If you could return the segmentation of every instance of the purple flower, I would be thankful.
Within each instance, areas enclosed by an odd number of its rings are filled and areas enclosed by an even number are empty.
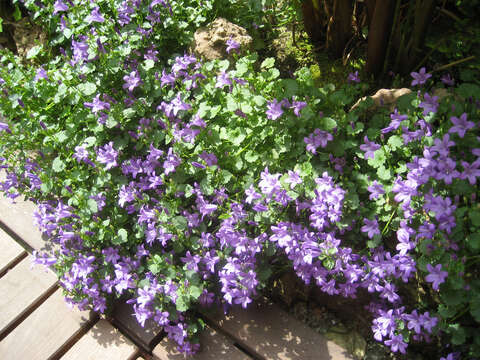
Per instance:
[[[359,77],[358,71],[353,72],[355,73],[350,73],[348,76],[348,81],[350,82],[354,82],[359,83],[361,81]]]
[[[395,107],[394,113],[391,113],[390,116],[392,121],[390,122],[389,126],[381,130],[382,134],[385,134],[397,129],[401,124],[401,122],[408,119],[408,116],[399,114],[397,109]]]
[[[102,23],[106,20],[100,12],[100,9],[97,5],[92,11],[90,15],[86,18],[86,21],[90,23],[95,22]]]
[[[411,82],[411,86],[420,85],[422,85],[426,83],[427,79],[429,79],[432,75],[428,73],[426,73],[426,71],[425,67],[422,67],[418,73],[417,72],[413,72],[410,74],[414,80]]]
[[[227,86],[231,86],[232,85],[232,81],[229,76],[225,71],[222,71],[217,77],[217,81],[215,87],[218,88],[222,88],[227,85]]]
[[[444,75],[443,75],[441,79],[441,80],[445,85],[449,86],[453,86],[455,84],[455,80],[453,79],[449,73],[448,73]]]
[[[438,360],[454,360],[456,359],[455,355],[457,354],[455,353],[449,353],[446,357],[442,357]]]
[[[429,275],[425,276],[425,280],[432,283],[432,287],[434,290],[438,290],[439,285],[443,283],[448,275],[448,271],[442,271],[442,264],[437,264],[434,268],[431,264],[427,264],[427,270],[429,271]]]
[[[364,138],[364,144],[360,145],[360,149],[365,152],[364,157],[366,159],[370,158],[374,159],[374,152],[379,149],[380,149],[381,146],[373,142],[369,141],[368,137],[366,135]]]
[[[163,164],[165,176],[173,172],[175,172],[176,167],[181,164],[181,159],[174,152],[172,147],[170,147],[168,151],[166,159]]]
[[[211,166],[216,165],[218,161],[216,156],[212,153],[206,153],[204,150],[199,156],[200,158],[206,162],[207,166]]]
[[[175,116],[177,116],[178,112],[182,110],[184,110],[186,111],[191,109],[191,105],[182,101],[180,93],[177,94],[177,95],[171,102],[173,114]]]
[[[45,79],[48,80],[48,76],[47,73],[43,67],[39,67],[36,72],[36,74],[34,80],[35,81],[37,81],[41,79]]]
[[[467,130],[474,128],[475,124],[474,122],[468,121],[467,120],[467,115],[468,114],[464,113],[460,116],[460,118],[453,116],[449,120],[455,125],[450,128],[448,132],[451,133],[457,133],[461,139],[462,138],[463,138]]]
[[[0,122],[0,132],[3,131],[10,133],[11,133],[11,131],[8,124],[6,123]]]
[[[122,89],[127,89],[131,92],[132,91],[142,83],[140,76],[138,72],[139,71],[132,71],[129,75],[125,75],[122,79],[126,82],[125,83],[122,87],[124,88]]]
[[[80,36],[78,41],[76,41],[72,39],[73,59],[73,63],[76,64],[76,63],[80,63],[85,60],[85,61],[88,60],[89,54],[88,55],[88,50],[89,46],[86,42],[86,36]]]
[[[262,197],[261,194],[257,193],[253,185],[249,185],[251,186],[246,190],[245,189],[245,193],[247,196],[245,200],[246,203],[250,204],[255,200],[259,199]]]
[[[57,0],[54,4],[54,11],[53,13],[54,15],[60,12],[67,11],[69,10],[69,7],[62,1],[64,0]]]
[[[369,199],[372,200],[379,198],[379,197],[385,193],[383,186],[375,180],[368,188],[369,193],[370,191]]]
[[[232,50],[233,50],[238,53],[239,52],[240,44],[230,38],[230,39],[227,40],[226,43],[227,46],[226,51],[229,55]]]
[[[376,235],[380,235],[379,227],[377,219],[371,220],[364,218],[364,226],[362,226],[361,231],[365,233],[367,233],[368,237],[371,239]]]
[[[88,157],[89,153],[88,152],[85,148],[84,146],[76,146],[75,148],[75,152],[73,156],[77,161],[78,162],[84,161],[84,162],[88,161],[89,158]]]
[[[282,188],[281,187],[279,180],[281,174],[270,174],[267,166],[261,174],[261,181],[259,182],[259,186],[263,194],[264,194],[270,197],[271,196]]]
[[[173,74],[170,74],[166,73],[165,69],[162,70],[162,75],[160,79],[161,85],[161,87],[164,87],[165,85],[169,85],[172,87],[174,87],[175,83],[175,79],[176,80]]]
[[[445,134],[442,139],[436,138],[434,140],[434,145],[430,147],[430,151],[438,153],[439,155],[443,157],[447,157],[449,154],[449,147],[455,146],[455,142],[451,141],[449,135],[450,134]]]
[[[431,96],[427,93],[425,93],[424,96],[424,101],[419,104],[419,107],[424,109],[423,111],[423,115],[426,116],[431,112],[436,113],[439,105],[438,100],[438,96]]]
[[[106,102],[100,100],[100,94],[97,94],[93,100],[92,102],[84,102],[84,106],[91,109],[94,114],[96,114],[100,111],[105,110],[109,110],[110,108],[110,103]]]
[[[291,107],[292,109],[293,107],[294,114],[298,117],[300,117],[300,111],[308,105],[306,104],[308,103],[304,102],[293,100]]]
[[[273,120],[275,120],[279,118],[283,113],[282,106],[282,102],[278,102],[275,98],[273,101],[267,103],[267,109],[266,114],[268,119]]]
[[[312,154],[316,154],[316,149],[319,147],[325,148],[327,145],[328,141],[334,140],[333,139],[333,135],[325,131],[317,129],[315,129],[314,132],[307,137],[304,138],[304,142],[307,144],[306,149],[308,151],[314,153]]]
[[[392,333],[391,339],[384,341],[385,345],[389,346],[393,353],[399,351],[404,354],[406,353],[406,349],[408,345],[408,344],[404,342],[402,335],[393,335]]]
[[[97,152],[97,160],[101,163],[106,165],[105,169],[108,170],[112,168],[113,167],[118,166],[117,161],[118,153],[113,147],[113,143],[111,140],[108,144],[104,145],[104,147],[99,149]]]
[[[297,184],[301,184],[302,182],[302,180],[297,172],[296,172],[289,170],[288,173],[289,177],[285,180],[285,182],[290,184],[290,189],[293,189]]]
[[[462,180],[468,179],[469,183],[472,185],[476,184],[476,178],[480,176],[480,159],[478,159],[471,164],[467,163],[469,162],[461,161],[462,166],[464,167],[464,171],[460,174],[460,179],[464,179]]]

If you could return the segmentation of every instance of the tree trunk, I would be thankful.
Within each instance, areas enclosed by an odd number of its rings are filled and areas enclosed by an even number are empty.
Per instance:
[[[345,46],[352,36],[352,24],[353,2],[350,0],[335,0],[333,6],[333,12],[327,31],[327,48],[334,57],[338,58],[342,57]]]
[[[376,76],[382,72],[388,45],[389,36],[390,37],[395,0],[382,0],[375,3],[375,7],[369,28],[368,36],[367,59],[366,70],[367,72]]]
[[[302,10],[303,20],[304,26],[306,31],[313,43],[317,44],[321,42],[322,37],[322,33],[323,23],[321,18],[321,14],[319,0],[304,0],[302,3]]]

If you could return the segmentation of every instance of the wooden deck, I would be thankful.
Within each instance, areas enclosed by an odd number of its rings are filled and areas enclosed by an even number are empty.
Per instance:
[[[149,321],[143,329],[135,320],[131,306],[120,302],[115,308],[111,322],[100,318],[92,312],[69,309],[64,301],[55,274],[41,266],[31,267],[31,250],[41,250],[45,242],[33,223],[34,204],[17,199],[17,205],[0,195],[0,360],[58,359],[79,360],[170,360],[187,359],[184,355],[178,353],[171,341],[163,337],[162,329]],[[202,350],[191,359],[202,360],[337,360],[352,359],[342,348],[318,334],[273,304],[265,300],[256,303],[247,310],[234,308],[228,316],[210,311],[201,314],[208,325],[201,337]]]

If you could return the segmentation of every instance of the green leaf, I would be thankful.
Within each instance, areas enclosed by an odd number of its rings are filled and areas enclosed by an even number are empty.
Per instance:
[[[128,234],[126,230],[122,228],[121,227],[118,231],[117,236],[111,240],[114,245],[119,245],[127,242],[128,240]]]
[[[394,135],[390,137],[388,141],[388,145],[389,145],[392,151],[394,151],[398,148],[401,148],[403,145],[403,141],[401,137],[397,135]]]
[[[0,18],[0,33],[3,32],[3,25],[2,27],[3,20],[4,19]]]
[[[448,306],[456,306],[462,303],[465,299],[465,297],[462,291],[445,290],[441,293],[441,297],[444,303]]]
[[[464,343],[466,339],[466,336],[465,329],[458,324],[450,324],[448,328],[448,332],[452,335],[452,344],[456,345],[460,345]]]
[[[15,6],[15,8],[13,14],[14,20],[18,22],[20,19],[21,21],[22,16],[21,11],[17,3]]]
[[[78,87],[79,89],[84,95],[89,96],[95,93],[97,88],[95,84],[90,82],[85,83],[81,84]]]
[[[26,57],[27,59],[31,59],[36,57],[39,54],[43,47],[42,45],[38,45],[33,47],[27,52]]]
[[[64,130],[63,130],[54,135],[56,141],[60,143],[61,143],[65,142],[68,138],[67,132]]]
[[[252,163],[256,161],[259,157],[259,155],[257,153],[250,150],[249,150],[245,153],[244,157],[247,162]]]
[[[335,120],[329,117],[324,117],[322,118],[321,119],[321,127],[323,130],[330,131],[337,127],[337,124]]]
[[[92,136],[90,136],[85,139],[83,143],[84,143],[86,147],[90,147],[96,144],[96,137]]]
[[[98,211],[98,207],[97,202],[93,199],[88,199],[87,202],[88,209],[89,209],[91,213],[97,213]]]
[[[390,169],[385,168],[385,166],[381,165],[377,170],[377,175],[378,175],[380,179],[385,180],[389,180],[393,177],[392,176]]]
[[[153,60],[149,59],[147,59],[146,61],[145,59],[144,65],[144,69],[147,71],[152,68],[153,68],[155,64]]]
[[[371,158],[368,159],[368,164],[373,167],[375,168],[379,168],[379,167],[384,165],[386,161],[386,155],[382,147],[374,152],[374,157],[373,159]]]
[[[200,286],[193,285],[189,287],[189,293],[190,297],[194,299],[195,300],[199,298],[203,291],[203,288]]]
[[[467,236],[466,241],[469,247],[473,250],[479,250],[480,248],[480,233],[476,232],[478,233],[471,234]]]
[[[187,297],[183,294],[181,294],[177,297],[176,302],[176,307],[177,311],[183,312],[188,310],[189,306],[189,303]]]
[[[52,165],[52,169],[56,172],[60,172],[64,170],[66,166],[64,162],[59,158],[61,157],[56,157],[53,161]]]
[[[478,298],[474,298],[470,303],[470,312],[475,319],[476,321],[480,323],[480,299]]]
[[[236,75],[238,76],[242,76],[248,72],[248,66],[247,64],[242,62],[238,62],[236,66]]]
[[[275,59],[273,58],[266,58],[262,63],[261,65],[261,69],[269,69],[273,67],[275,63]]]
[[[471,209],[469,212],[469,217],[473,225],[480,227],[480,211]]]
[[[130,119],[134,117],[136,113],[136,110],[132,108],[127,108],[122,111],[122,115],[123,115],[125,119]]]
[[[186,230],[188,226],[188,223],[185,217],[181,216],[175,216],[172,220],[172,225],[177,229],[181,231]]]

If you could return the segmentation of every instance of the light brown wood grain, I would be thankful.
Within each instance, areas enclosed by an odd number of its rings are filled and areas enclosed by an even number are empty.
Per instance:
[[[5,270],[21,256],[26,254],[25,250],[6,233],[0,228],[0,274],[4,273]]]
[[[34,224],[33,214],[36,206],[30,201],[25,200],[20,196],[15,199],[16,204],[12,204],[11,200],[7,198],[2,194],[0,196],[0,222],[4,224],[24,241],[32,248],[38,250],[44,247],[45,242],[42,238],[41,233]]]
[[[211,328],[207,327],[200,335],[201,351],[191,357],[188,357],[180,353],[176,349],[177,346],[174,341],[167,339],[162,340],[155,348],[153,351],[154,358],[157,360],[182,360],[186,359],[197,360],[219,360],[223,359],[230,360],[251,360],[253,359],[235,347],[230,339]]]
[[[138,350],[132,342],[126,338],[106,320],[100,320],[64,355],[61,360],[127,360],[134,355]]]
[[[77,337],[84,327],[90,324],[91,315],[88,311],[70,310],[67,306],[59,289],[49,297],[49,298],[6,337],[0,343],[0,352],[2,360],[15,360],[26,359],[45,360],[57,353],[61,353],[64,346]]]
[[[57,279],[55,275],[48,269],[48,273],[43,266],[38,266],[30,270],[32,258],[26,257],[12,269],[5,274],[0,280],[0,331],[4,329],[25,311],[55,283]]]
[[[220,312],[213,313],[205,313],[208,320],[216,327],[220,328],[237,342],[251,353],[268,360],[340,360],[353,359],[343,348],[328,340],[303,323],[297,320],[276,305],[265,300],[250,305],[247,310],[240,307],[233,307],[227,317]]]
[[[157,324],[151,319],[147,320],[144,327],[141,326],[136,319],[132,304],[126,304],[124,300],[116,303],[112,316],[114,325],[118,327],[121,331],[127,335],[147,351],[151,351],[153,349],[153,345],[158,342],[158,337],[161,336],[162,331],[162,327]]]

